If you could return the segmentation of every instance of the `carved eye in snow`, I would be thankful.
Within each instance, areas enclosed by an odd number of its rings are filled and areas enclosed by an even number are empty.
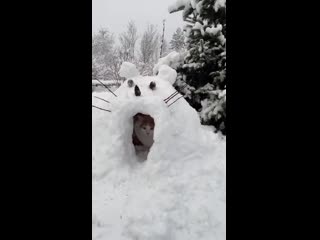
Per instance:
[[[151,81],[149,85],[150,89],[154,90],[156,87],[156,83],[152,81],[152,83]]]
[[[140,96],[141,94],[141,92],[138,86],[136,85],[134,89],[135,95],[136,96]]]
[[[133,87],[134,83],[132,79],[129,79],[127,82],[127,83],[129,87]]]

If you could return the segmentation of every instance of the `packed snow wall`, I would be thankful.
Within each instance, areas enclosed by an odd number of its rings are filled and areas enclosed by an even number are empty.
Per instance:
[[[167,66],[159,66],[158,76],[144,77],[134,74],[134,71],[127,71],[127,80],[114,92],[116,96],[109,92],[93,93],[93,105],[109,110],[109,112],[93,108],[92,137],[93,152],[92,211],[92,239],[97,240],[111,239],[122,240],[140,239],[145,240],[207,240],[211,239],[225,240],[225,210],[226,206],[225,185],[225,141],[208,127],[201,126],[197,112],[182,98],[178,94],[170,100],[163,101],[176,91],[172,86],[176,75],[175,71]],[[132,117],[138,112],[152,116],[155,122],[154,141],[146,161],[139,162],[132,141],[133,121]],[[150,82],[154,82],[156,87],[150,88]],[[140,96],[135,94],[138,85]],[[110,102],[109,103],[97,98],[102,98]],[[133,84],[127,84],[132,79]]]
[[[175,76],[175,70],[165,68],[156,76],[143,77],[139,76],[129,78],[114,92],[116,96],[109,94],[103,98],[111,103],[105,103],[98,99],[93,100],[95,104],[103,107],[111,111],[111,113],[102,113],[100,121],[105,127],[103,132],[94,132],[94,141],[104,141],[108,138],[108,143],[103,151],[94,147],[98,145],[93,142],[94,155],[103,162],[111,161],[115,161],[115,164],[136,164],[137,161],[133,144],[132,145],[133,116],[138,113],[147,114],[154,118],[155,123],[154,136],[154,142],[148,155],[148,161],[152,161],[155,164],[160,163],[164,165],[169,161],[178,161],[182,158],[198,153],[201,158],[201,148],[204,144],[201,140],[203,137],[203,132],[197,112],[182,98],[178,99],[181,96],[178,94],[167,102],[163,101],[177,91],[172,86],[172,80]],[[95,172],[102,174],[107,171],[107,167],[111,163],[106,163],[106,168],[102,167],[105,164],[101,163]],[[135,96],[135,86],[138,86],[141,94],[140,96]],[[151,82],[155,83],[155,88],[151,90],[150,85]],[[129,86],[128,81],[133,80],[134,86]],[[194,151],[197,146],[199,150]]]

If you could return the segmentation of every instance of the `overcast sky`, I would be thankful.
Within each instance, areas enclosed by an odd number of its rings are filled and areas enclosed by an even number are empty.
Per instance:
[[[127,23],[131,20],[135,21],[140,37],[148,24],[148,23],[156,25],[158,30],[162,35],[162,23],[163,19],[166,19],[165,39],[170,42],[173,34],[178,27],[183,27],[184,23],[182,19],[182,11],[170,14],[168,12],[168,6],[177,0],[92,0],[92,29],[94,33],[101,27],[106,27],[118,37],[118,34],[126,30]]]

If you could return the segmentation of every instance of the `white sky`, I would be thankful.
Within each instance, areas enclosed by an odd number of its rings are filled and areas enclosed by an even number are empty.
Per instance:
[[[168,12],[168,6],[174,3],[177,0],[92,0],[92,28],[93,32],[97,32],[100,27],[104,27],[115,34],[116,38],[118,38],[118,34],[126,30],[127,23],[131,20],[135,21],[138,31],[140,37],[145,30],[148,23],[156,25],[161,35],[162,33],[162,23],[163,19],[166,19],[165,39],[169,42],[171,39],[173,34],[178,27],[183,27],[184,23],[182,19],[182,11],[170,14]]]

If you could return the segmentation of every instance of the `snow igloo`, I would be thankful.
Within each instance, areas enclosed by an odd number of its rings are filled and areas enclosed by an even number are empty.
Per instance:
[[[111,111],[107,113],[102,113],[103,119],[100,120],[105,124],[104,132],[97,133],[103,138],[108,140],[109,144],[105,146],[104,159],[111,159],[129,164],[134,164],[143,160],[155,162],[161,161],[162,162],[171,161],[186,156],[195,155],[194,147],[203,145],[201,141],[203,137],[202,130],[198,114],[175,89],[172,85],[176,78],[177,74],[175,70],[166,65],[160,66],[157,76],[140,76],[134,66],[125,63],[122,67],[126,79],[120,87],[112,93],[107,94],[100,94],[99,98],[94,98],[94,104]],[[154,120],[155,125],[153,138],[154,142],[146,156],[142,156],[136,153],[136,149],[132,142],[133,124],[133,117],[139,113],[151,116]],[[108,101],[108,103],[99,99],[100,97]]]
[[[225,240],[225,141],[210,128],[201,125],[198,114],[176,90],[172,85],[177,77],[176,71],[167,65],[159,65],[155,68],[157,75],[153,76],[141,76],[133,65],[129,63],[123,63],[120,71],[126,79],[119,88],[113,92],[95,92],[92,99],[93,105],[102,109],[93,108],[92,137],[92,143],[93,205],[92,226],[93,240],[107,239],[128,240],[136,239],[147,240],[163,239],[170,240],[207,240],[212,239]],[[133,118],[138,112],[152,117],[155,123],[153,139],[153,143],[147,155],[143,156],[137,154],[132,138],[133,130]]]

